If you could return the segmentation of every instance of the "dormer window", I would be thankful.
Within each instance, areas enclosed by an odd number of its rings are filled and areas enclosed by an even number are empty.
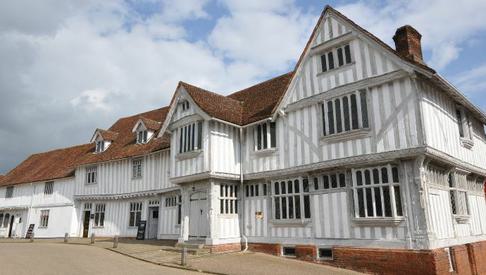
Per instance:
[[[142,130],[137,132],[137,143],[139,144],[143,144],[147,143],[148,139],[148,134],[147,130]]]
[[[186,100],[184,101],[183,101],[180,103],[181,107],[181,109],[183,112],[189,110],[189,108],[190,106],[188,101]]]
[[[100,153],[104,151],[105,149],[105,142],[103,140],[100,140],[96,141],[96,146],[95,151],[96,153]]]

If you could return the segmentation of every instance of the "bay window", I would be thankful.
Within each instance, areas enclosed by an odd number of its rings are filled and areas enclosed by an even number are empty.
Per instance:
[[[309,183],[307,178],[299,178],[276,181],[272,182],[272,198],[274,214],[274,219],[277,220],[289,221],[296,220],[310,219],[311,215],[310,210],[310,206]]]
[[[391,165],[386,166],[358,169],[352,169],[353,179],[353,191],[355,215],[356,218],[395,218],[403,216],[402,204],[398,171],[398,167]]]
[[[348,132],[355,130],[369,128],[369,122],[367,100],[367,90],[360,90],[343,96],[325,101],[321,106],[322,111],[323,135],[328,136]]]
[[[274,122],[266,122],[256,126],[254,135],[255,137],[255,150],[257,151],[266,149],[275,148],[276,146],[276,123]]]
[[[184,126],[179,129],[179,153],[189,152],[202,149],[202,120],[194,123]]]

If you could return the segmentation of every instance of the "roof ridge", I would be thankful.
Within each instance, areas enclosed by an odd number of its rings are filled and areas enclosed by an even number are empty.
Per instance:
[[[277,76],[266,80],[252,85],[243,89],[236,91],[226,96],[232,99],[231,96],[235,95],[241,92],[243,92],[249,89],[254,88],[260,85],[263,85],[267,83],[275,80],[279,78],[287,76],[295,72],[295,70],[293,70],[288,72]]]
[[[224,95],[219,93],[213,92],[203,88],[188,83],[183,81],[180,81],[180,83],[182,86],[187,85],[193,88],[195,88],[214,95],[230,99],[231,100],[239,102],[237,103],[242,103],[242,101],[237,100]]]
[[[76,148],[86,146],[92,144],[90,143],[86,143],[84,144],[80,144],[67,147],[59,148],[46,151],[35,153],[31,154],[27,159],[31,158],[30,157],[44,154],[53,153],[53,152],[67,150]]]
[[[151,110],[140,113],[134,114],[135,115],[130,115],[122,117],[119,118],[115,123],[119,121],[119,120],[138,117],[143,117],[143,115],[153,112],[157,111],[161,111],[163,109],[168,109],[171,107],[169,106],[164,106],[162,107]]]

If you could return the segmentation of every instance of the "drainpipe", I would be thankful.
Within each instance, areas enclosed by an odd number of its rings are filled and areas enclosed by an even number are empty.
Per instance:
[[[243,251],[245,253],[248,249],[248,240],[244,233],[245,223],[245,216],[244,211],[245,207],[244,190],[243,168],[242,143],[243,137],[243,129],[241,126],[239,129],[239,149],[240,157],[239,155],[240,161],[240,187],[241,204],[241,208],[240,213],[242,213],[241,217],[243,218],[241,220],[240,233],[245,242],[245,247]]]

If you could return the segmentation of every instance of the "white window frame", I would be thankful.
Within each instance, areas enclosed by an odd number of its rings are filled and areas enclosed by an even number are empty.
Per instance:
[[[131,202],[129,206],[129,213],[128,226],[131,227],[137,227],[139,222],[141,221],[142,214],[143,202]],[[133,213],[133,223],[131,218]]]
[[[132,159],[132,179],[138,179],[142,178],[143,174],[143,158],[134,158],[136,159]]]
[[[106,204],[104,203],[96,203],[94,209],[95,209],[94,214],[94,219],[93,226],[96,227],[104,227],[105,214],[106,208]]]
[[[319,175],[313,178],[314,182],[314,191],[331,191],[344,189],[347,187],[347,183],[348,177],[346,173],[346,171],[332,171],[334,172],[329,172],[322,174]]]
[[[87,167],[86,168],[86,176],[85,183],[89,185],[90,184],[96,184],[97,182],[97,173],[98,167],[96,166],[89,166]]]
[[[320,72],[323,73],[334,70],[352,63],[354,62],[354,60],[353,53],[350,42],[345,44],[341,45],[330,50],[328,50],[320,54],[319,55],[321,68],[320,66]],[[339,56],[338,51],[341,50],[342,52],[343,63],[341,66],[339,63]],[[333,59],[333,66],[334,67],[330,68],[329,56],[332,55]],[[347,54],[346,48],[348,49],[349,53]],[[325,64],[323,64],[323,59],[325,62]]]
[[[462,106],[457,104],[455,112],[455,116],[456,122],[458,126],[459,135],[461,142],[463,146],[469,149],[473,147],[474,146],[473,135],[472,124],[470,115],[466,109]]]
[[[369,131],[371,127],[370,123],[371,123],[369,111],[369,92],[366,88],[341,96],[328,99],[321,103],[321,113],[322,137],[324,138],[344,135],[361,131]],[[347,113],[346,111],[345,105],[347,105]],[[354,97],[355,104],[353,104],[353,99]],[[356,112],[352,112],[355,108]]]
[[[49,182],[45,182],[44,189],[44,195],[48,196],[53,194],[54,190],[54,181],[47,181]]]
[[[178,203],[178,196],[176,195],[171,195],[173,196],[169,196],[165,198],[165,207],[168,208],[176,207]]]
[[[449,192],[450,198],[451,212],[455,218],[459,223],[463,223],[468,221],[471,215],[471,210],[469,206],[469,194],[467,178],[465,175],[460,175],[456,172],[451,172],[448,177],[449,185]]]
[[[220,210],[220,214],[225,215],[237,215],[238,213],[238,185],[230,184],[220,184],[220,192],[219,196]]]
[[[148,141],[148,130],[144,129],[146,130],[143,130],[137,131],[137,144],[146,144]]]
[[[189,111],[190,106],[189,101],[185,100],[184,100],[180,102],[181,110],[183,112],[187,111],[188,109]]]
[[[278,180],[274,180],[271,182],[272,198],[272,217],[274,222],[293,222],[302,223],[311,219],[312,217],[312,208],[310,194],[310,183],[307,177],[297,177]],[[299,189],[296,193],[296,182]],[[292,201],[292,208],[290,208],[290,201]],[[307,208],[304,201],[308,201]],[[298,196],[299,202],[295,203]],[[285,209],[281,206],[285,203]],[[290,188],[293,192],[288,193]],[[289,188],[289,184],[293,186]],[[285,193],[281,191],[285,189]],[[276,185],[276,184],[278,184],[278,189]],[[292,197],[292,200],[288,199]]]
[[[104,152],[105,148],[105,141],[103,140],[99,140],[95,143],[96,145],[95,152],[98,153]]]
[[[14,188],[14,186],[7,186],[6,189],[5,198],[8,199],[13,198]]]
[[[400,173],[398,165],[387,164],[387,165],[367,167],[366,168],[352,169],[353,192],[354,206],[354,216],[356,221],[363,220],[393,220],[400,221],[404,219],[404,209],[402,197],[402,189],[400,182]],[[384,199],[384,198],[388,196],[389,202],[389,210]],[[370,215],[368,207],[371,207],[372,210]],[[388,180],[384,183],[384,175]],[[368,199],[371,194],[371,200]],[[362,204],[363,209],[360,208]],[[387,213],[389,211],[389,216]]]
[[[268,121],[254,126],[254,151],[261,151],[271,149],[275,149],[277,146],[277,125],[275,121]]]
[[[178,129],[178,136],[179,154],[197,151],[202,149],[202,139],[203,125],[203,121],[197,121],[183,126]]]
[[[41,210],[40,212],[40,216],[39,227],[37,228],[46,228],[48,227],[49,219],[50,210]]]

